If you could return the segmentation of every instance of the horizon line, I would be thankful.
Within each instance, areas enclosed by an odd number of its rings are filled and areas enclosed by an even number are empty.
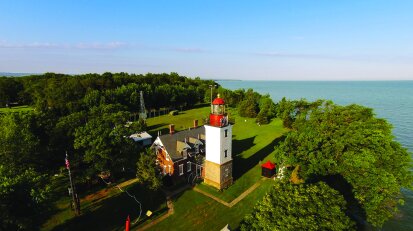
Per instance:
[[[254,78],[254,79],[230,78],[216,78],[202,77],[198,75],[194,76],[180,75],[190,78],[194,78],[198,77],[204,80],[223,81],[258,81],[262,82],[269,81],[292,82],[314,82],[318,81],[329,82],[349,82],[351,81],[358,82],[385,81],[383,82],[396,81],[413,81],[413,77],[410,79],[352,79],[316,79],[318,78],[310,79],[258,79]],[[42,75],[46,73],[51,73],[69,75],[97,74],[102,74],[107,72],[95,72],[73,73],[51,72],[38,72],[40,73],[32,72],[0,72],[0,77],[23,77],[33,75]],[[141,73],[127,72],[122,72],[128,74],[143,75],[150,73],[155,74],[159,74],[166,73],[168,72],[161,72],[157,73],[151,72]],[[114,72],[106,71],[113,74],[119,73],[123,73],[121,72]]]

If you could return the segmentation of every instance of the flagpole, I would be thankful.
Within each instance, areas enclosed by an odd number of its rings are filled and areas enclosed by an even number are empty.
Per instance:
[[[75,214],[78,215],[80,214],[80,210],[78,204],[78,203],[75,196],[75,191],[71,175],[70,166],[67,151],[66,152],[66,161],[65,159],[66,168],[68,169],[70,184],[71,187],[72,201],[75,211]]]

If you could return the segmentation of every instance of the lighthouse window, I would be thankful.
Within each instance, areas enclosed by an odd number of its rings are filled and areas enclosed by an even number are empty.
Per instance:
[[[228,129],[227,129],[223,132],[225,132],[225,137],[229,136],[228,135]]]
[[[223,112],[223,106],[221,105],[213,105],[213,110],[214,114],[222,114]]]
[[[224,150],[224,157],[227,158],[227,150]]]

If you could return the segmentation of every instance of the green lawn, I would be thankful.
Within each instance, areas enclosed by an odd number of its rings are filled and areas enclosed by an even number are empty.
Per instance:
[[[260,165],[265,161],[270,160],[274,161],[274,147],[282,138],[282,136],[287,130],[283,128],[282,121],[278,119],[274,119],[270,124],[258,126],[255,122],[255,120],[250,118],[242,118],[233,113],[233,116],[236,120],[233,130],[233,170],[234,184],[226,190],[219,191],[202,183],[196,187],[213,195],[227,202],[230,202],[260,179],[261,171]]]
[[[148,230],[203,230],[207,231],[214,230],[219,230],[227,224],[229,224],[231,228],[237,228],[240,222],[245,215],[251,212],[257,201],[261,200],[264,195],[273,184],[274,180],[265,180],[261,185],[245,198],[237,204],[231,208],[229,208],[193,190],[189,190],[185,192],[180,196],[175,199],[174,203],[175,213],[163,221],[152,227]]]
[[[261,179],[261,163],[269,159],[274,160],[274,146],[281,140],[283,135],[287,130],[283,128],[281,120],[277,119],[273,120],[270,124],[260,126],[255,123],[255,119],[239,117],[233,110],[230,117],[235,118],[235,124],[233,128],[233,170],[234,184],[225,190],[219,191],[202,183],[196,187],[217,197],[225,201],[230,202],[236,198],[255,183]],[[187,191],[177,197],[174,203],[175,210],[174,214],[152,228],[152,230],[190,230],[195,228],[198,230],[219,230],[228,223],[233,228],[238,227],[240,222],[245,215],[251,211],[256,202],[262,198],[272,183],[272,180],[266,180],[259,187],[233,207],[229,208],[203,195],[192,190]],[[181,121],[178,116],[169,116],[153,118],[154,121],[148,121],[153,128],[167,128],[168,124],[173,123],[179,128],[181,126],[185,128],[192,124],[191,113],[201,118],[205,117],[202,113],[209,113],[209,108],[188,111],[185,115],[188,121]],[[161,121],[162,126],[157,127],[155,120]]]
[[[234,184],[226,190],[220,191],[201,183],[197,187],[218,197],[228,202],[234,199],[260,179],[261,169],[259,163],[269,159],[273,160],[274,154],[274,147],[282,138],[282,136],[287,130],[283,128],[282,121],[278,119],[274,119],[270,124],[260,126],[255,123],[255,119],[251,118],[243,118],[238,116],[236,110],[229,109],[230,117],[235,119],[235,124],[233,128],[233,170]],[[200,125],[209,112],[210,107],[204,107],[185,111],[176,116],[166,115],[148,119],[147,122],[151,134],[156,135],[159,130],[164,134],[169,132],[168,124],[175,124],[175,130],[182,130],[192,126],[194,119],[198,119]]]
[[[187,129],[193,127],[193,121],[197,118],[199,125],[203,125],[203,121],[209,115],[210,107],[203,107],[201,108],[193,109],[185,111],[180,111],[179,114],[174,116],[170,115],[164,115],[157,117],[149,118],[146,120],[148,128],[150,134],[156,136],[158,131],[161,131],[162,134],[169,134],[169,124],[175,124],[175,130],[178,131]]]
[[[281,120],[275,119],[270,124],[258,126],[253,119],[239,117],[234,110],[229,116],[236,119],[233,131],[233,168],[234,184],[226,190],[220,191],[202,184],[197,187],[226,201],[230,202],[255,183],[260,180],[261,171],[260,162],[267,159],[273,159],[274,147],[286,131],[282,126]],[[132,220],[136,219],[138,213],[137,204],[131,198],[115,189],[109,189],[105,195],[101,195],[103,191],[99,189],[92,193],[82,196],[82,215],[75,218],[69,207],[69,198],[67,194],[67,178],[60,177],[55,180],[53,188],[59,189],[61,197],[55,201],[55,209],[44,224],[41,230],[123,230],[126,216],[130,214]],[[174,203],[175,213],[152,228],[154,230],[191,230],[195,228],[201,230],[217,230],[223,227],[228,223],[234,228],[238,227],[242,218],[251,211],[256,202],[261,199],[273,182],[271,179],[262,182],[259,187],[233,207],[229,208],[203,195],[192,190],[188,190],[176,197]],[[147,119],[148,129],[152,135],[156,135],[159,130],[164,134],[169,132],[168,124],[174,124],[177,131],[186,129],[193,126],[193,120],[198,119],[199,125],[203,125],[203,120],[209,113],[209,107],[204,107],[181,112],[175,116],[166,115]],[[145,191],[139,184],[135,183],[128,186],[128,190],[134,194],[143,203],[143,212],[150,210],[155,212],[151,219],[160,216],[166,212],[165,198],[162,194]],[[148,223],[149,219],[141,222]],[[139,224],[138,228],[145,224]]]
[[[18,106],[10,108],[0,108],[0,113],[19,112],[24,111],[31,111],[35,109],[29,106],[25,105],[23,106]]]
[[[81,209],[82,213],[80,217],[75,217],[69,206],[70,197],[66,195],[60,198],[55,204],[56,206],[54,212],[43,225],[40,229],[45,231],[54,230],[124,230],[125,218],[129,215],[132,222],[136,220],[139,214],[139,204],[125,193],[120,191],[114,187],[106,187],[104,186],[97,191],[88,195],[81,195]],[[160,191],[156,192],[146,190],[136,182],[129,185],[121,188],[136,196],[137,200],[142,203],[142,213],[141,218],[138,224],[144,224],[147,218],[145,214],[147,210],[154,211],[153,218],[167,211],[166,204],[166,200]],[[67,184],[66,179],[56,179],[66,186]]]

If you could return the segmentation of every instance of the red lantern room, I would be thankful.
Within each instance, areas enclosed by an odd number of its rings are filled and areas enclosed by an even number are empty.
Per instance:
[[[220,97],[218,93],[218,97],[215,99],[213,101],[211,106],[210,123],[211,126],[220,127],[226,126],[228,123],[227,115],[225,111],[225,101],[221,98]]]

